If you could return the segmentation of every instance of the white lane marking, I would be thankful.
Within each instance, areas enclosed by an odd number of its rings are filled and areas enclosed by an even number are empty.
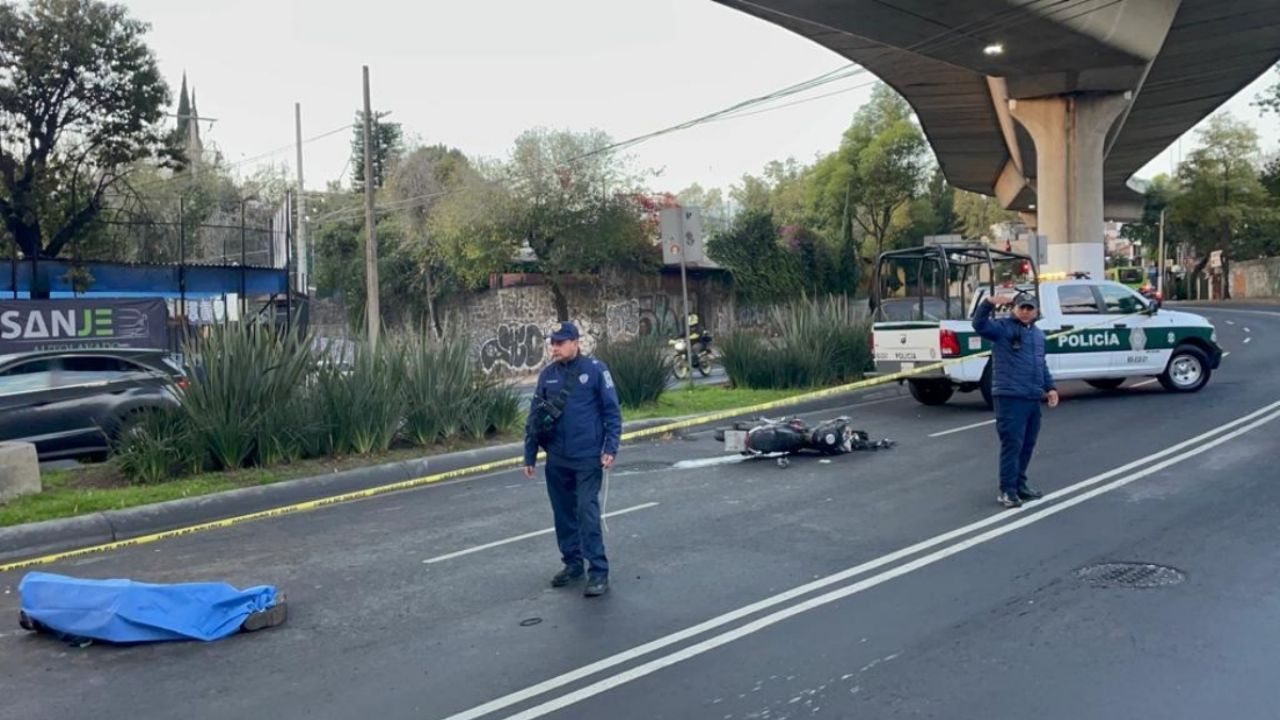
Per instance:
[[[723,456],[690,460],[679,461],[673,464],[672,469],[695,469],[713,466],[739,463],[748,459],[748,456],[740,455],[728,455]]]
[[[1026,514],[1018,520],[934,552],[879,574],[778,611],[747,624],[617,674],[509,717],[508,720],[532,720],[607,691],[760,631],[790,618],[862,592],[1043,520],[1096,497],[1125,486],[1175,464],[1194,457],[1280,417],[1280,412],[1275,412],[1254,422],[1183,453],[1038,512]]]
[[[991,525],[1016,517],[1016,512],[1004,510],[973,523],[938,535],[910,546],[709,619],[700,623],[621,652],[451,716],[445,720],[473,720],[548,692],[764,610],[800,597],[811,592],[855,577]],[[1032,508],[1123,474],[1144,464],[1175,454],[1208,438],[1280,408],[1280,400],[1254,412],[1145,457],[1049,494],[1042,500],[1029,503],[1023,508]]]
[[[1130,389],[1146,386],[1153,384],[1158,382],[1158,378],[1153,378],[1130,386],[1129,385]]]
[[[1251,329],[1247,326],[1246,325],[1243,329],[1245,333],[1251,333]]]
[[[1234,321],[1230,320],[1225,320],[1226,324],[1230,326],[1234,326],[1236,324]]]
[[[1251,342],[1252,338],[1253,337],[1249,337],[1244,339],[1243,344],[1248,344]]]
[[[934,438],[944,436],[976,428],[987,426],[995,423],[996,419],[990,419],[990,420],[963,426],[944,431],[931,434],[927,437]]]
[[[549,528],[512,537],[424,560],[422,564],[433,564],[460,557],[496,547],[552,533],[554,532],[554,528]],[[602,517],[609,518],[657,506],[658,502],[650,502],[604,514]]]
[[[1193,310],[1201,310],[1211,312],[1220,312],[1258,315],[1276,317],[1280,317],[1280,312],[1229,308],[1198,306],[1186,306]]]

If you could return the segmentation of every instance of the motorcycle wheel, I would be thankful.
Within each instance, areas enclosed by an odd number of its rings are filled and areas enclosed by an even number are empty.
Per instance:
[[[706,377],[710,375],[712,371],[711,357],[710,352],[703,352],[698,357],[698,370],[703,377]]]
[[[673,368],[674,375],[679,379],[683,380],[689,378],[690,374],[690,368],[688,364],[687,359],[682,356],[674,361]]]

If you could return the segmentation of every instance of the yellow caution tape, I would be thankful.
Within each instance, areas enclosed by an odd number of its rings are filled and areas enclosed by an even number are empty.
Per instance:
[[[107,543],[55,553],[0,565],[0,573],[26,569],[103,552],[148,544],[201,532],[231,527],[253,521],[285,516],[453,480],[523,466],[523,456],[505,459],[303,502]],[[623,434],[623,442],[658,436],[727,419],[779,409],[907,379],[913,376],[942,369],[951,365],[989,356],[991,351],[987,350],[974,354],[946,360],[912,369],[758,404],[700,415]],[[1046,336],[1051,339],[1143,314],[1133,313],[1086,326]],[[537,458],[544,459],[546,453],[540,452]]]

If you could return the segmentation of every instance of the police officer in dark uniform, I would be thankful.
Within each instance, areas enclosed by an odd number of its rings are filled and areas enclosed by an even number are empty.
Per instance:
[[[1046,360],[1046,336],[1035,324],[1038,316],[1038,302],[1034,295],[1023,293],[1013,297],[986,297],[975,311],[972,323],[976,332],[992,343],[992,392],[997,430],[1001,442],[998,503],[1007,508],[1019,507],[1024,500],[1039,499],[1043,494],[1028,485],[1026,472],[1036,444],[1041,424],[1040,402],[1046,400],[1050,407],[1057,407],[1059,397]],[[1013,318],[992,318],[995,307],[1013,305]]]
[[[566,321],[551,334],[552,362],[541,372],[533,399],[525,436],[524,474],[533,479],[539,446],[547,451],[546,482],[554,517],[555,533],[565,567],[550,580],[553,587],[564,587],[586,578],[585,596],[598,596],[608,592],[608,563],[604,547],[599,496],[604,472],[612,467],[621,439],[621,411],[613,379],[604,363],[581,355],[578,328]]]

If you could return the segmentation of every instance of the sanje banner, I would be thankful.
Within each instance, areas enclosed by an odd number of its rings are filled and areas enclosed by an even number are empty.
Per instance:
[[[0,301],[0,354],[59,349],[111,348],[167,348],[167,310],[162,298],[149,299],[114,299],[18,300]]]

